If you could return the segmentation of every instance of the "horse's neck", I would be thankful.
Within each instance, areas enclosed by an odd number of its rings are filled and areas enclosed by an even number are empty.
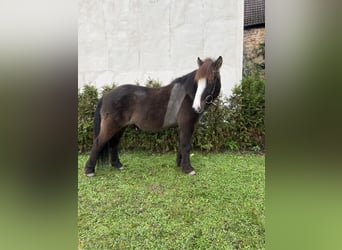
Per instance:
[[[196,82],[194,81],[196,70],[184,76],[183,76],[176,79],[172,82],[174,84],[179,83],[177,84],[182,84],[187,95],[193,100],[195,96],[196,92]]]

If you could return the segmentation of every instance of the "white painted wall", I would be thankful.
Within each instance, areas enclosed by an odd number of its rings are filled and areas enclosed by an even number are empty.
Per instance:
[[[97,87],[112,83],[123,84],[139,82],[143,85],[148,78],[157,79],[167,84],[173,79],[197,68],[197,57],[211,57],[215,59],[221,55],[224,61],[221,71],[223,93],[229,95],[233,86],[241,81],[242,73],[243,17],[243,0],[79,0],[79,20],[78,41],[79,47],[78,56],[79,60],[78,81],[79,89],[85,84],[91,83]]]

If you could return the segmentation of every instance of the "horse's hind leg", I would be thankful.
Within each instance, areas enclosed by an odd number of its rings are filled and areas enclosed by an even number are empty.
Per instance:
[[[109,138],[107,138],[103,135],[102,135],[100,131],[99,137],[98,135],[94,140],[93,144],[88,161],[86,162],[85,169],[85,174],[89,177],[91,177],[95,175],[95,166],[100,153],[103,149],[107,142],[108,142]]]
[[[88,161],[86,162],[85,169],[85,174],[90,177],[95,175],[95,166],[98,159],[100,155],[105,159],[109,156],[105,154],[107,152],[103,149],[110,140],[121,128],[117,128],[117,127],[113,125],[113,121],[110,119],[106,119],[108,120],[101,121],[101,128],[99,134],[94,140],[93,144]]]
[[[176,163],[178,167],[181,167],[181,162],[182,156],[180,150],[178,150],[176,159]]]
[[[121,138],[125,130],[125,128],[123,128],[115,134],[109,142],[110,146],[111,160],[111,165],[116,168],[121,170],[123,167],[122,163],[120,161],[118,153],[118,146]]]

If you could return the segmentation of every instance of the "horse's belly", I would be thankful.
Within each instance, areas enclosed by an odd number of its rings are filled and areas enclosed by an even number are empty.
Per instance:
[[[140,129],[144,131],[153,132],[157,132],[163,129],[162,128],[161,126],[157,126],[149,123],[138,122],[134,123],[132,123]]]
[[[146,131],[155,132],[161,130],[163,127],[163,118],[162,116],[152,112],[142,112],[142,110],[137,110],[133,115],[130,120],[129,124],[133,124],[142,130]]]

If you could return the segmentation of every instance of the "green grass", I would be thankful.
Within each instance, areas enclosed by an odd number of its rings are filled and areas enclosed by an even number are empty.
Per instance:
[[[265,249],[264,185],[265,173],[264,156],[251,154],[243,155],[230,153],[218,154],[205,154],[194,152],[191,156],[192,164],[197,172],[195,176],[184,175],[175,164],[175,154],[166,154],[158,155],[139,152],[121,153],[121,160],[126,167],[123,172],[107,166],[97,168],[95,178],[84,177],[83,169],[87,156],[79,155],[78,177],[78,211],[79,249]]]

